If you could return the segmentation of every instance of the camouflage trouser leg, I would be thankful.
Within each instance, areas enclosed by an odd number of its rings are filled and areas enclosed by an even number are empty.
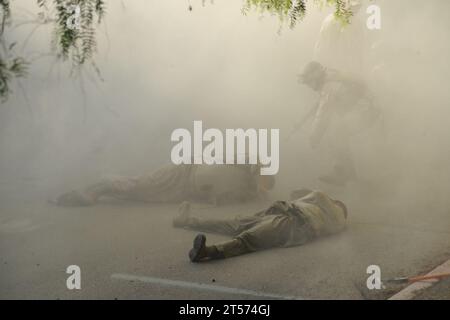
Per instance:
[[[265,249],[283,246],[288,240],[288,236],[291,232],[292,228],[295,224],[290,221],[294,218],[284,215],[266,215],[252,227],[244,231],[235,237],[233,240],[215,245],[219,252],[223,253],[224,257],[230,257]]]
[[[202,219],[193,217],[189,219],[188,223],[184,227],[195,230],[204,232],[221,234],[225,235],[234,236],[238,235],[246,230],[251,228],[259,222],[263,218],[256,215],[252,216],[244,217],[239,217],[232,219]]]
[[[297,218],[290,213],[291,208],[288,203],[281,201],[276,201],[268,209],[258,213],[254,216],[259,219],[255,223],[236,235],[234,239],[226,242],[215,245],[218,250],[225,257],[230,257],[265,249],[284,246],[288,243],[295,231],[297,224]]]
[[[217,233],[229,235],[234,237],[233,239],[225,242],[214,245],[223,257],[230,257],[265,249],[306,243],[312,237],[303,231],[299,226],[301,223],[296,213],[292,213],[293,208],[287,202],[281,201],[277,201],[267,209],[249,217],[232,219],[218,220],[191,218],[186,227],[200,231]]]
[[[123,199],[130,199],[130,200],[135,198],[134,192],[138,181],[136,178],[128,177],[109,177],[105,178],[100,182],[90,186],[86,190],[86,192],[90,193],[97,199],[103,196],[108,196]]]

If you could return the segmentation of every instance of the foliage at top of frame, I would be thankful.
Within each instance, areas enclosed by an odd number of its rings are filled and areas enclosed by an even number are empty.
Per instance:
[[[46,22],[54,22],[54,29],[52,47],[58,58],[71,61],[73,67],[80,67],[90,61],[96,72],[100,73],[93,60],[97,48],[96,33],[97,28],[105,14],[106,4],[104,0],[36,0],[38,6],[50,15]],[[14,54],[13,48],[16,42],[10,44],[6,43],[4,35],[5,29],[11,22],[10,0],[0,0],[0,100],[6,100],[11,90],[9,84],[12,79],[25,76],[28,64],[26,60]],[[248,13],[252,8],[264,12],[268,12],[279,17],[280,21],[289,23],[290,28],[294,28],[298,22],[306,16],[306,4],[308,0],[244,0],[243,13]],[[312,0],[318,6],[334,6],[336,18],[344,24],[349,23],[352,13],[349,8],[348,0]],[[73,6],[79,8],[77,28],[70,27],[68,22],[74,15]]]
[[[14,57],[11,52],[16,43],[8,44],[4,41],[3,35],[6,27],[10,22],[11,13],[9,0],[0,0],[0,74],[0,101],[6,101],[11,91],[10,86],[10,81],[15,78],[23,77],[26,75],[28,63],[21,57]]]
[[[105,14],[105,0],[36,0],[38,6],[46,12],[49,16],[44,23],[50,22],[54,23],[54,29],[52,43],[52,47],[57,57],[66,60],[70,60],[73,67],[78,67],[83,65],[87,62],[93,62],[94,55],[97,47],[96,34],[96,27],[101,21]],[[11,92],[10,85],[11,80],[25,76],[27,71],[28,63],[25,59],[16,55],[13,49],[16,43],[7,43],[4,34],[6,29],[11,23],[11,15],[10,0],[0,0],[0,100],[5,102]],[[78,24],[78,28],[71,28],[68,24],[68,22],[74,14],[73,9],[76,5],[79,9]],[[97,73],[98,69],[94,66]]]
[[[92,60],[97,47],[96,36],[96,27],[101,21],[105,14],[105,0],[37,0],[39,7],[48,9],[53,8],[55,11],[55,26],[52,44],[58,56],[65,60],[69,58],[74,66],[79,66],[84,64],[88,61]],[[79,6],[78,28],[73,28],[69,27],[68,22],[75,13],[70,10],[71,6]]]
[[[277,16],[281,22],[288,21],[290,28],[294,28],[298,22],[304,18],[306,14],[306,6],[307,0],[243,0],[245,1],[243,9],[243,13],[246,14],[253,8],[261,12],[268,12]],[[321,7],[326,6],[333,6],[335,9],[335,17],[345,25],[349,23],[352,15],[352,13],[348,5],[348,0],[314,0],[315,4]]]

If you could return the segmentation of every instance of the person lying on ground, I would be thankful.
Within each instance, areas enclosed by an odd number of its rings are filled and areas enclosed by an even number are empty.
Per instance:
[[[202,219],[191,216],[191,206],[189,202],[185,202],[180,205],[180,213],[173,221],[173,227],[192,229],[198,231],[230,235],[233,239],[221,243],[207,246],[205,234],[199,234],[195,237],[192,248],[189,253],[189,257],[192,262],[199,262],[232,257],[261,250],[277,247],[285,247],[302,245],[320,237],[341,232],[345,228],[347,216],[347,209],[343,202],[331,198],[323,192],[302,189],[292,192],[290,201],[276,201],[271,206],[264,210],[249,216],[239,217],[232,219]]]
[[[172,203],[180,203],[187,200],[204,202],[216,205],[244,202],[255,199],[267,199],[268,192],[275,186],[275,178],[271,176],[263,176],[259,174],[259,167],[255,165],[193,165],[183,164],[179,165],[169,164],[148,175],[144,175],[136,177],[112,177],[91,185],[83,190],[76,190],[65,193],[56,198],[53,202],[58,205],[65,206],[87,206],[94,205],[101,197],[111,197],[119,199],[149,202]]]

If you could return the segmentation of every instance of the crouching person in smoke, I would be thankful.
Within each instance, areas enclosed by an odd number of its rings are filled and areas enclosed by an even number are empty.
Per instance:
[[[126,200],[167,203],[179,203],[188,200],[210,203],[214,205],[243,202],[255,199],[265,199],[269,190],[274,187],[275,181],[273,176],[260,176],[259,165],[190,165],[186,164],[176,165],[170,164],[159,169],[152,174],[135,177],[111,177],[79,191],[72,191],[62,194],[54,201],[57,205],[66,206],[87,206],[94,205],[101,197],[109,197]]]
[[[311,147],[315,148],[319,145],[325,136],[335,162],[332,173],[319,177],[319,179],[324,182],[335,185],[342,186],[349,182],[357,180],[357,175],[353,155],[350,148],[352,138],[370,128],[382,118],[381,112],[365,82],[352,74],[328,68],[317,62],[309,62],[299,78],[300,82],[308,86],[319,94],[317,102],[300,122],[294,126],[294,132],[302,127],[309,119],[313,119],[312,124],[313,128],[310,138]]]
[[[192,262],[199,262],[236,256],[256,251],[277,247],[285,247],[302,245],[319,237],[341,232],[345,227],[347,216],[347,208],[342,202],[331,198],[323,192],[313,191],[304,189],[295,191],[291,195],[291,201],[276,201],[267,209],[250,216],[223,220],[201,219],[190,216],[190,203],[184,202],[180,207],[180,213],[174,220],[172,224],[176,227],[192,229],[200,231],[229,235],[234,238],[223,243],[207,246],[205,234],[198,234],[194,240],[193,247],[189,253],[189,257]]]

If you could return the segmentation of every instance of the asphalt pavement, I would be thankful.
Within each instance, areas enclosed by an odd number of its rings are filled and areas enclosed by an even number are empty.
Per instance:
[[[390,201],[354,201],[350,203],[351,213],[346,231],[341,234],[325,238],[300,247],[276,249],[208,263],[192,264],[187,256],[196,232],[172,228],[171,222],[177,211],[177,205],[149,204],[106,200],[93,207],[69,208],[57,207],[47,202],[44,195],[35,191],[36,185],[28,184],[2,184],[0,192],[0,299],[256,299],[385,299],[402,287],[390,287],[380,290],[368,290],[366,286],[368,265],[379,265],[384,279],[425,273],[449,257],[449,240],[448,215],[443,211],[432,216],[412,213],[408,210],[400,213]],[[202,216],[217,218],[249,213],[265,207],[268,203],[251,203],[215,208],[202,205],[194,205]],[[81,290],[69,290],[65,283],[70,275],[65,272],[69,265],[78,265],[81,271]],[[223,241],[227,237],[207,234],[208,243]]]

